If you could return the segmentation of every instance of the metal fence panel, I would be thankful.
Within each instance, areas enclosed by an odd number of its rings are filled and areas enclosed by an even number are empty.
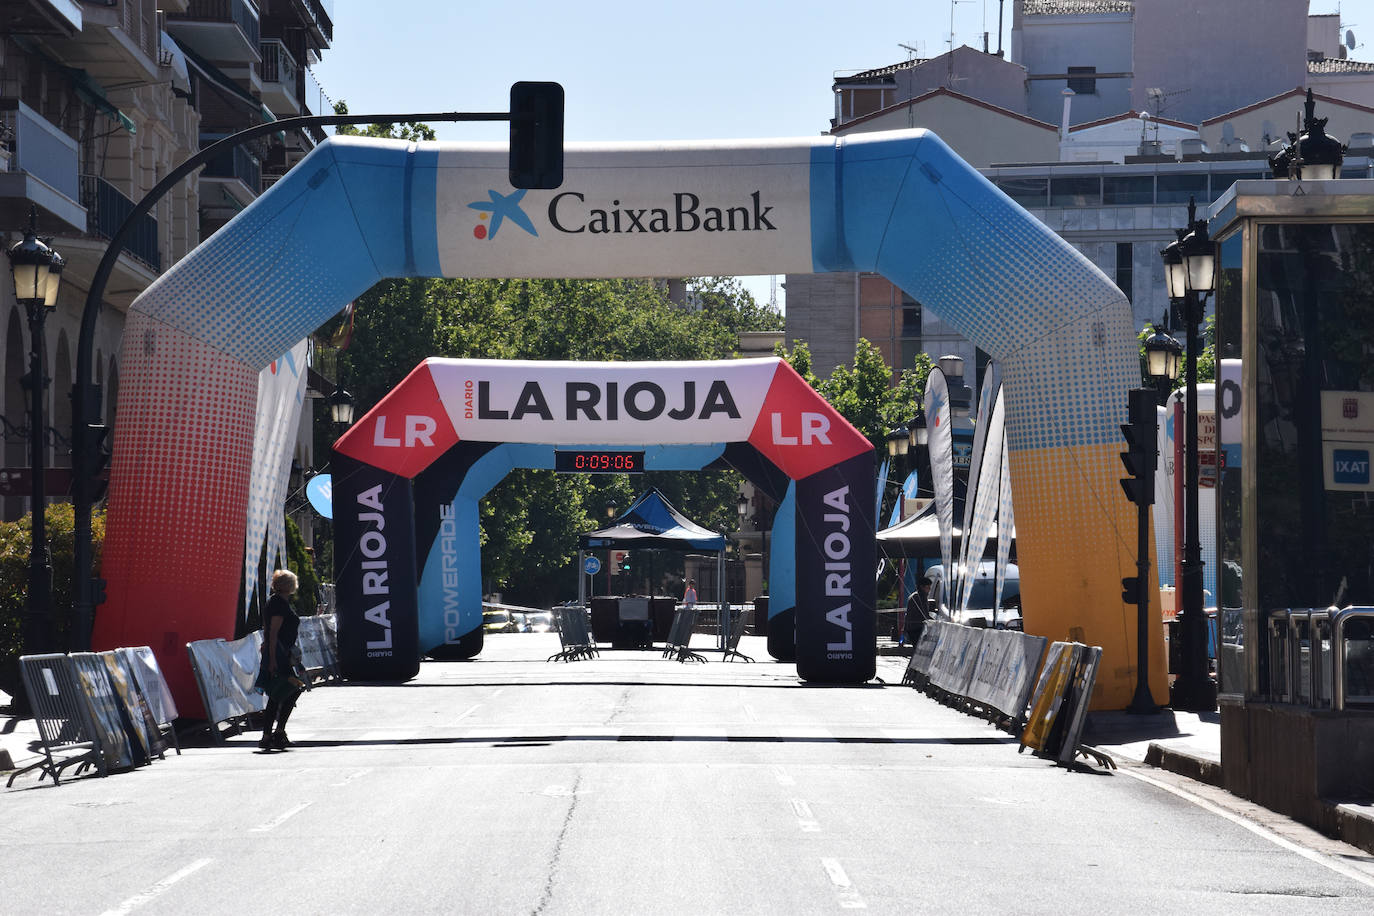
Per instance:
[[[89,708],[83,697],[75,668],[70,658],[60,653],[20,657],[21,675],[44,750],[44,760],[13,772],[6,786],[12,785],[16,776],[33,769],[40,769],[40,782],[44,774],[52,776],[55,785],[60,785],[60,771],[70,766],[77,766],[77,773],[93,765],[103,777],[108,771],[100,743],[99,733],[91,719]]]

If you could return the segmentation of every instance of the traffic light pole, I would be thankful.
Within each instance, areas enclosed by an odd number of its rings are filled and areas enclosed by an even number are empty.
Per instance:
[[[186,176],[222,152],[264,135],[313,127],[443,121],[511,121],[511,177],[516,187],[558,187],[562,179],[563,92],[554,83],[517,83],[512,86],[510,112],[457,112],[305,116],[272,121],[231,134],[203,149],[177,166],[140,199],[115,231],[93,276],[83,311],[79,339],[75,382],[72,389],[73,417],[72,441],[74,530],[73,562],[74,616],[71,643],[73,651],[89,650],[95,606],[103,601],[104,580],[92,577],[92,511],[95,498],[93,482],[100,460],[95,446],[106,432],[98,423],[101,412],[101,391],[93,382],[93,356],[95,331],[105,288],[119,255],[142,217]],[[540,153],[552,154],[556,145],[556,163]]]
[[[1153,499],[1154,478],[1158,461],[1156,393],[1152,388],[1136,388],[1129,392],[1128,412],[1129,422],[1121,427],[1130,448],[1121,457],[1131,477],[1121,481],[1128,497],[1137,507],[1137,568],[1135,577],[1123,579],[1123,602],[1137,604],[1137,639],[1136,684],[1133,699],[1125,711],[1137,714],[1151,714],[1159,711],[1149,688],[1149,514]]]

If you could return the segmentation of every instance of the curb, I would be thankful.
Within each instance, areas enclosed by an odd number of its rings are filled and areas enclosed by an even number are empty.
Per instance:
[[[1148,765],[1156,767],[1217,788],[1225,788],[1223,778],[1222,767],[1219,761],[1171,748],[1153,741],[1149,746],[1144,761]]]

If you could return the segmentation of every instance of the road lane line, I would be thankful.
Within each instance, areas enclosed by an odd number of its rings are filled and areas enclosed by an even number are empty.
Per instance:
[[[331,784],[331,787],[341,787],[345,786],[352,781],[370,773],[370,768],[360,770],[348,775],[343,780]]]
[[[1265,827],[1227,810],[1199,796],[1146,775],[1128,767],[1116,771],[1162,789],[1243,827],[1258,836],[1282,848],[1286,849],[1368,887],[1374,887],[1374,878],[1316,851],[1307,849],[1290,841]]]
[[[796,785],[796,781],[785,768],[780,765],[774,765],[772,768],[773,775],[779,784],[785,786],[792,786]]]
[[[311,803],[307,802],[298,805],[288,810],[271,821],[253,828],[252,827],[250,832],[266,832],[274,829],[295,815],[309,807]]]
[[[475,704],[456,717],[456,721],[464,719],[480,708],[482,704]]]
[[[755,723],[758,722],[758,716],[753,706],[749,704],[743,704],[743,713],[746,720],[751,723]]]
[[[837,860],[832,858],[821,858],[821,863],[832,883],[837,888],[837,897],[841,907],[845,909],[866,909],[866,904],[854,888],[849,878]]]
[[[126,916],[138,907],[151,901],[163,893],[179,881],[211,863],[213,859],[205,858],[194,861],[180,870],[156,883],[146,891],[128,899],[114,909],[105,911],[101,916]]]
[[[789,801],[798,820],[798,824],[802,832],[820,832],[820,827],[806,800],[793,798]]]

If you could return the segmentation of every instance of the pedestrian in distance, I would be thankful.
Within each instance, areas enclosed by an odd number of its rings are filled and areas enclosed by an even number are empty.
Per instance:
[[[688,578],[682,601],[683,605],[689,609],[695,609],[698,599],[695,579]]]
[[[931,615],[929,596],[933,581],[927,576],[922,576],[916,588],[911,594],[907,602],[905,618],[905,640],[914,647],[917,643]]]
[[[300,620],[289,599],[298,589],[298,580],[295,574],[287,570],[278,570],[273,573],[271,585],[272,594],[263,610],[263,641],[259,673],[255,685],[267,698],[263,722],[263,735],[257,746],[265,751],[285,750],[290,743],[285,730],[286,724],[305,685],[299,674],[296,663],[298,656],[297,642]]]

